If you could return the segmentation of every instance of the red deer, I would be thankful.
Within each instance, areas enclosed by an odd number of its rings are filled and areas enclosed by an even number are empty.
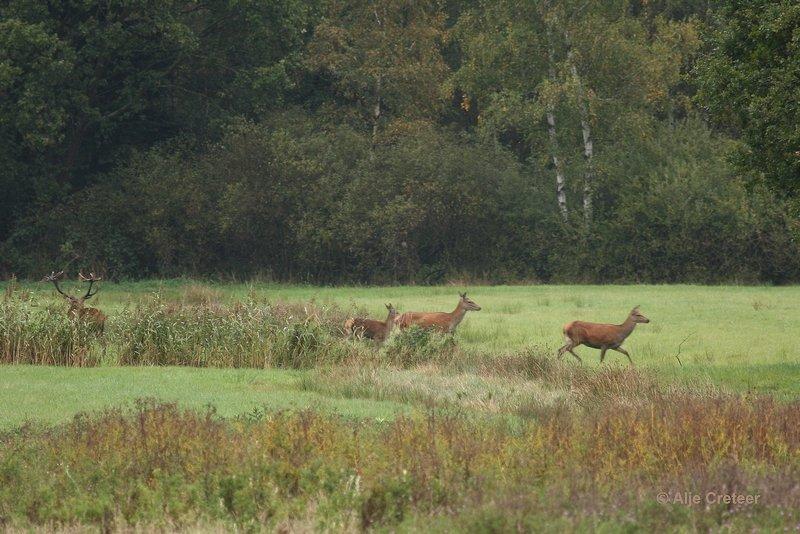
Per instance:
[[[628,352],[620,346],[633,331],[637,323],[650,323],[649,319],[640,313],[638,305],[632,310],[626,320],[621,325],[592,323],[580,321],[574,321],[566,324],[563,329],[566,344],[559,349],[558,354],[560,359],[567,350],[582,363],[581,359],[572,349],[582,344],[592,348],[601,349],[600,362],[603,362],[607,349],[612,349],[627,356],[631,365],[634,365]]]
[[[395,320],[398,314],[397,310],[390,304],[386,304],[388,315],[386,321],[381,321],[363,318],[351,318],[346,321],[344,325],[344,330],[347,337],[355,336],[365,338],[372,339],[379,343],[384,342],[389,336],[395,324]]]
[[[443,333],[453,333],[463,319],[467,311],[480,311],[482,308],[466,296],[466,293],[460,293],[460,299],[458,304],[453,312],[406,312],[399,316],[396,321],[399,328],[403,329],[416,324],[422,328],[436,330]]]
[[[75,320],[82,320],[92,325],[101,333],[104,331],[104,325],[107,317],[98,309],[84,306],[84,302],[92,297],[97,293],[97,288],[93,294],[92,289],[93,284],[101,279],[91,272],[88,277],[79,272],[79,280],[82,282],[88,282],[89,284],[86,294],[82,297],[78,298],[74,297],[63,292],[57,282],[63,278],[65,272],[61,271],[57,273],[53,272],[43,280],[53,282],[57,291],[68,301],[69,305],[68,316]]]

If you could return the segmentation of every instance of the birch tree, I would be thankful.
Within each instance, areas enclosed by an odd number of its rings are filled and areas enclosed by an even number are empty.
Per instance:
[[[341,116],[349,117],[371,132],[373,145],[379,142],[382,132],[390,125],[399,130],[415,120],[433,120],[442,105],[441,84],[447,74],[447,67],[442,57],[441,50],[445,35],[445,18],[440,4],[436,1],[392,0],[360,0],[353,2],[335,1],[330,3],[322,22],[317,27],[306,54],[306,64],[324,80],[328,80],[340,100],[326,104]]]
[[[564,31],[564,38],[567,48],[567,61],[576,91],[576,96],[580,117],[581,130],[583,142],[584,168],[583,195],[583,206],[584,218],[588,224],[592,218],[593,193],[595,176],[593,159],[594,155],[592,134],[589,111],[589,104],[583,82],[575,61],[573,49],[568,29]]]
[[[455,35],[463,52],[461,67],[450,81],[451,90],[464,92],[464,106],[478,105],[478,125],[481,130],[488,133],[497,133],[511,129],[521,133],[528,148],[526,152],[535,159],[551,165],[555,183],[555,199],[558,212],[565,222],[569,217],[567,163],[562,151],[564,132],[562,125],[562,83],[560,69],[560,47],[556,38],[555,25],[549,3],[526,3],[498,2],[464,13],[455,28]]]
[[[568,219],[568,210],[566,194],[566,188],[563,161],[560,157],[560,150],[556,128],[555,113],[556,104],[551,98],[546,105],[546,117],[551,148],[551,155],[556,177],[556,192],[558,205],[562,218],[566,222]],[[548,77],[551,84],[557,85],[555,47],[551,25],[558,22],[557,21],[546,21],[547,48],[548,68]]]
[[[647,27],[626,10],[624,3],[611,1],[544,0],[536,2],[500,1],[463,14],[454,31],[464,55],[460,68],[451,81],[453,90],[463,90],[465,102],[480,109],[478,122],[480,129],[501,137],[510,132],[521,132],[527,141],[528,157],[541,161],[545,153],[555,179],[555,204],[562,218],[569,221],[571,210],[580,207],[587,227],[596,215],[595,199],[600,188],[613,186],[603,173],[602,153],[618,153],[617,146],[632,138],[648,136],[648,121],[672,105],[672,90],[681,80],[681,69],[687,57],[697,48],[697,36],[692,22],[669,21],[657,18]]]

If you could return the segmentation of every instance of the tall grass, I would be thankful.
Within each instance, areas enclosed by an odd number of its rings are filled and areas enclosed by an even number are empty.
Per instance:
[[[46,365],[95,366],[100,362],[103,350],[101,341],[89,323],[72,321],[67,318],[66,307],[6,298],[0,301],[0,363],[25,363]]]
[[[362,347],[343,341],[340,326],[344,320],[344,312],[334,307],[321,307],[313,304],[295,305],[249,301],[228,305],[195,297],[186,301],[166,301],[156,295],[131,308],[127,308],[109,318],[105,334],[99,336],[83,322],[70,320],[62,306],[44,301],[26,301],[12,296],[0,301],[0,362],[84,366],[98,365],[101,361],[130,365],[181,365],[223,367],[274,367],[307,368],[325,364],[336,364],[356,356]]]
[[[0,303],[0,362],[80,366],[90,366],[105,363],[128,365],[178,365],[220,367],[271,367],[304,369],[347,362],[382,362],[401,367],[409,367],[430,361],[445,362],[452,360],[456,350],[452,337],[438,335],[415,328],[393,336],[380,352],[371,342],[350,342],[343,337],[342,326],[349,313],[334,305],[324,306],[312,302],[304,303],[269,302],[251,295],[243,301],[225,305],[217,299],[218,293],[190,287],[178,300],[167,300],[157,294],[116,312],[108,319],[104,335],[99,335],[84,323],[68,318],[64,306],[45,300],[24,299],[10,291]]]
[[[437,410],[388,422],[357,422],[311,412],[257,413],[237,421],[223,421],[212,412],[199,413],[143,401],[131,410],[113,410],[53,428],[26,427],[0,436],[0,518],[7,527],[95,525],[109,529],[129,526],[158,525],[177,528],[206,523],[288,530],[355,530],[403,525],[421,527],[437,515],[441,524],[475,530],[528,530],[537,525],[571,529],[603,526],[614,531],[634,524],[651,531],[680,528],[695,530],[793,527],[800,518],[800,404],[760,399],[747,401],[738,397],[699,397],[675,396],[667,403],[611,406],[583,413],[553,412],[528,422],[487,419],[457,410]],[[761,494],[758,504],[667,505],[656,502],[658,492]]]

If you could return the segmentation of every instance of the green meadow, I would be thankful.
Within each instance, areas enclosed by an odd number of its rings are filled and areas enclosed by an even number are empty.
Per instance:
[[[598,322],[621,323],[633,306],[639,305],[651,323],[639,326],[626,342],[635,362],[650,366],[669,367],[677,363],[675,356],[679,349],[682,363],[706,366],[757,366],[800,363],[800,352],[795,349],[793,335],[800,331],[800,287],[659,285],[478,286],[327,287],[260,284],[201,284],[185,281],[150,281],[137,283],[104,283],[99,293],[88,305],[101,308],[108,314],[133,305],[156,293],[167,299],[187,302],[199,292],[201,297],[230,302],[252,295],[275,301],[333,303],[347,309],[365,309],[372,317],[385,318],[384,303],[391,302],[401,311],[452,311],[457,303],[458,291],[465,291],[484,309],[468,314],[457,331],[457,342],[465,348],[491,352],[537,347],[555,351],[562,343],[561,327],[568,321],[578,319]],[[49,283],[23,284],[25,290],[58,301],[57,295]],[[596,364],[592,349],[582,348],[577,351],[587,356],[587,363]],[[79,294],[81,287],[76,285],[74,292]]]
[[[113,328],[115,315],[120,315],[153,298],[188,305],[195,303],[230,305],[244,299],[335,307],[345,314],[358,313],[384,318],[384,303],[391,302],[401,311],[451,310],[456,304],[458,291],[465,289],[483,310],[468,313],[454,337],[457,348],[471,360],[527,351],[553,358],[562,341],[561,326],[572,319],[620,323],[630,308],[636,304],[652,322],[638,326],[625,343],[638,369],[649,371],[662,382],[741,392],[770,393],[789,400],[800,392],[800,352],[793,347],[793,333],[800,332],[800,287],[676,286],[545,286],[331,287],[203,283],[177,280],[114,284],[105,282],[91,304],[105,311]],[[99,367],[7,366],[0,367],[0,425],[7,427],[29,420],[48,422],[64,421],[76,413],[119,405],[143,397],[174,401],[191,408],[212,405],[224,416],[234,416],[255,410],[313,407],[348,416],[386,418],[410,410],[422,397],[404,391],[397,378],[402,375],[407,391],[412,385],[439,380],[446,390],[464,388],[477,397],[503,385],[475,382],[475,366],[432,370],[426,366],[383,373],[377,387],[394,388],[394,396],[351,388],[322,386],[319,369],[227,369],[163,366],[118,366],[107,361]],[[58,310],[61,303],[50,284],[38,283],[15,287],[27,299]],[[599,351],[581,346],[577,350],[587,368],[599,368]],[[628,366],[623,355],[609,351],[605,367]],[[368,342],[354,343],[379,358],[380,352]],[[510,387],[526,388],[527,380],[508,377]],[[566,353],[563,366],[582,366]],[[448,394],[441,392],[431,398],[446,399]],[[66,289],[78,292],[79,288],[65,283]]]

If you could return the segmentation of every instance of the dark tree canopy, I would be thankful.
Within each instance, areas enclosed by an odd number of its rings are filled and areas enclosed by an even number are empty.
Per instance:
[[[253,115],[281,104],[292,84],[289,74],[310,29],[313,5],[298,0],[197,2],[170,0],[135,0],[127,2],[11,0],[0,7],[0,137],[3,141],[0,163],[5,169],[2,186],[12,191],[7,212],[19,215],[28,202],[45,202],[89,185],[97,173],[107,171],[130,155],[132,149],[141,149],[178,135],[204,139],[215,135],[231,115]],[[7,234],[9,221],[0,227],[0,239]]]
[[[793,1],[697,0],[510,1],[176,0],[7,0],[0,3],[0,274],[34,277],[72,260],[114,278],[189,275],[229,275],[323,282],[440,282],[456,276],[494,281],[693,282],[784,282],[800,280],[800,228],[795,213],[800,169],[800,33],[800,7]]]
[[[763,176],[780,191],[794,195],[800,194],[800,62],[800,3],[792,0],[727,0],[721,2],[708,32],[707,52],[698,63],[697,69],[700,101],[706,106],[717,123],[731,129],[746,145],[736,156],[741,168],[755,176]]]

